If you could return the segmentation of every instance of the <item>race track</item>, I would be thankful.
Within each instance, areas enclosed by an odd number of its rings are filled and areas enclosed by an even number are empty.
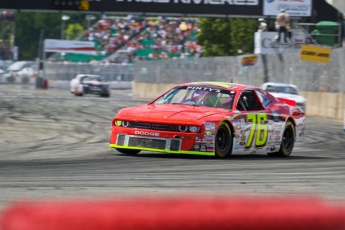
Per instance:
[[[100,98],[95,96],[75,97],[69,93],[56,90],[38,90],[16,86],[0,85],[0,208],[6,207],[11,201],[28,199],[85,198],[99,198],[117,196],[140,195],[210,194],[223,195],[284,195],[289,194],[318,195],[330,199],[345,200],[345,133],[341,122],[332,120],[308,117],[307,122],[306,135],[302,142],[297,143],[291,157],[282,159],[270,158],[266,155],[240,156],[222,160],[209,157],[172,155],[144,152],[135,157],[123,155],[108,147],[111,120],[118,110],[125,107],[144,103],[148,100],[133,100],[129,90],[114,91],[111,98]]]

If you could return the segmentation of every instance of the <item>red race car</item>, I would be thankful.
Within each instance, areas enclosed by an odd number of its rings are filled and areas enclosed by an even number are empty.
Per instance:
[[[161,152],[179,154],[192,154],[209,155],[223,158],[231,155],[248,154],[261,154],[266,153],[270,156],[276,156],[287,157],[292,153],[295,143],[303,136],[305,127],[305,112],[297,106],[295,101],[275,97],[259,87],[222,82],[193,82],[181,84],[169,90],[148,104],[121,109],[112,121],[111,128],[110,147],[117,149],[121,153],[134,155],[142,151]]]

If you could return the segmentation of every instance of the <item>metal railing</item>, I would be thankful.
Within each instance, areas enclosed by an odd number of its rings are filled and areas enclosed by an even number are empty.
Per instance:
[[[232,81],[238,83],[261,86],[266,80],[263,66],[242,67],[238,66],[237,57],[214,57],[206,58],[151,61],[139,61],[135,62],[135,81],[150,83],[180,83],[194,81]],[[301,91],[311,91],[338,92],[345,93],[345,66],[343,63],[345,59],[345,53],[343,48],[332,49],[331,59],[330,63],[322,63],[301,61],[299,57],[299,53],[281,54],[273,54],[267,55],[267,59],[268,81],[279,82],[283,82],[297,85]]]

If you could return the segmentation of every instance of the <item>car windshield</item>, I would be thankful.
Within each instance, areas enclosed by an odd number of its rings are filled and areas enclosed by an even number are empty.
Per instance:
[[[220,108],[230,110],[232,109],[233,101],[235,96],[235,92],[230,92],[227,90],[215,88],[206,87],[186,86],[177,87],[169,91],[161,96],[152,103],[155,104],[183,104],[195,106],[204,106],[209,107]]]
[[[82,78],[82,82],[93,81],[103,82],[104,81],[103,78],[98,76],[99,77],[86,77]]]
[[[276,85],[267,85],[266,90],[267,92],[276,93],[284,93],[288,94],[299,95],[299,94],[296,88],[290,86]]]
[[[30,65],[28,62],[22,61],[18,61],[16,62],[15,62],[8,67],[8,71],[18,71],[22,69],[27,66],[31,66]]]

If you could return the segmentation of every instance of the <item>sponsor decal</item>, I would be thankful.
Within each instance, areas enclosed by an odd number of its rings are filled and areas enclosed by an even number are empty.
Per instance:
[[[213,152],[214,150],[214,148],[206,148],[206,151],[209,152]]]
[[[210,131],[214,131],[215,129],[215,123],[209,122],[205,122],[203,123],[205,127],[205,130]]]
[[[241,136],[241,141],[245,141],[246,140],[246,136]]]
[[[204,132],[207,134],[205,135],[214,135],[215,133],[215,131],[206,130],[208,131]]]
[[[280,135],[281,132],[279,131],[275,131],[275,135]]]
[[[205,135],[204,138],[205,140],[209,139],[208,140],[212,139],[213,141],[215,139],[215,135]]]
[[[323,47],[319,46],[303,45],[301,46],[300,55],[300,59],[305,61],[318,62],[325,63],[329,63],[331,54],[331,48]]]
[[[282,138],[279,136],[275,136],[275,140],[280,140]]]
[[[241,130],[241,135],[245,135],[246,131],[245,130]]]
[[[153,136],[157,137],[161,135],[160,134],[155,132],[151,132],[141,131],[135,131],[136,136],[137,135],[148,136]]]
[[[281,141],[274,141],[274,144],[281,144]]]
[[[245,144],[244,140],[243,142],[240,142],[241,147],[242,146],[245,145]]]
[[[198,142],[203,142],[203,139],[202,138],[197,136],[196,138],[195,136],[195,141]]]
[[[205,144],[200,144],[200,151],[206,151],[206,149]]]
[[[206,147],[212,147],[213,148],[214,147],[214,143],[206,143]]]
[[[199,144],[194,144],[194,148],[195,150],[199,150],[200,148]]]

